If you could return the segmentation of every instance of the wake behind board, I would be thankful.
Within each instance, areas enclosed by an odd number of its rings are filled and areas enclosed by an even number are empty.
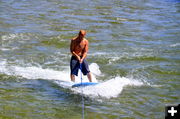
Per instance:
[[[72,88],[77,87],[81,87],[90,86],[98,84],[99,83],[91,82],[83,82],[81,83],[77,83],[73,85],[72,84]]]

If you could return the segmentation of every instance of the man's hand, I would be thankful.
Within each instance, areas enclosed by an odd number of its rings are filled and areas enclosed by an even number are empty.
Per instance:
[[[84,62],[83,61],[83,59],[80,59],[80,63]]]
[[[77,60],[81,63],[83,62],[83,58],[82,60],[80,56],[77,56]]]
[[[77,60],[80,62],[81,59],[80,56],[77,56]]]

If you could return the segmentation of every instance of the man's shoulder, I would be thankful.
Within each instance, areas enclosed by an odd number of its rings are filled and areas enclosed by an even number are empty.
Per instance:
[[[85,37],[84,40],[83,38],[84,42],[88,43],[88,41]]]
[[[73,41],[74,41],[78,38],[76,37],[75,37],[70,40]]]

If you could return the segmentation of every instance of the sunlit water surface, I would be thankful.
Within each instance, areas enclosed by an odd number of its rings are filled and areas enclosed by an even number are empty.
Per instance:
[[[80,119],[82,115],[82,107],[81,96],[83,91],[85,108],[84,113],[86,119],[163,119],[165,115],[164,111],[167,104],[178,104],[180,101],[180,80],[179,82],[180,74],[180,2],[177,0],[90,0],[1,0],[0,3],[0,96],[0,118],[5,119]],[[81,88],[71,88],[72,83],[69,77],[70,70],[69,63],[71,55],[69,49],[70,39],[78,34],[79,29],[87,29],[87,35],[86,37],[89,41],[89,50],[87,58],[92,73],[94,82],[99,82],[99,85]],[[80,82],[80,77],[76,77],[76,81]],[[87,81],[87,77],[83,77],[83,81]]]

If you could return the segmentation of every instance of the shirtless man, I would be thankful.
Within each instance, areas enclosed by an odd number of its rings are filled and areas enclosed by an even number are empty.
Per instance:
[[[75,79],[75,75],[78,76],[78,70],[80,67],[80,63],[82,67],[81,66],[82,70],[81,68],[83,74],[87,76],[90,82],[92,82],[92,79],[91,72],[90,72],[88,64],[85,58],[86,58],[88,50],[88,41],[89,40],[85,39],[86,31],[84,30],[80,30],[79,35],[71,40],[70,49],[70,50],[72,54],[71,60],[70,63],[71,75],[70,73],[71,81],[73,81],[74,83]]]

